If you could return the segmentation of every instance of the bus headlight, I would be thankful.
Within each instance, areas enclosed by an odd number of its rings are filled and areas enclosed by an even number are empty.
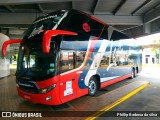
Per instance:
[[[54,84],[46,88],[40,89],[39,93],[46,93],[50,91],[56,87],[56,84]]]

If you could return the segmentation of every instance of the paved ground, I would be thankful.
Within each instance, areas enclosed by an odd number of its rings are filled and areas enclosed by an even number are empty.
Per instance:
[[[61,106],[49,106],[38,104],[33,103],[20,98],[17,94],[14,73],[16,71],[12,70],[11,72],[11,76],[0,79],[0,89],[1,87],[0,94],[0,111],[54,111],[70,109],[68,110],[74,110],[74,106],[73,105],[79,106],[79,109],[82,109],[88,107],[87,105],[91,103],[93,99],[96,99],[98,102],[95,103],[98,107],[101,102],[99,102],[99,98],[101,98],[101,96],[105,96],[105,94],[109,94],[114,90],[120,88],[125,85],[138,81],[148,81],[152,84],[150,86],[141,91],[137,94],[126,101],[117,106],[111,110],[109,111],[156,111],[160,110],[160,82],[160,65],[156,65],[152,66],[144,66],[143,70],[140,75],[139,75],[135,78],[133,80],[129,79],[127,79],[114,85],[108,87],[98,92],[98,94],[94,97],[93,98],[89,96],[84,96]],[[136,119],[143,119],[141,118],[115,118],[111,118],[107,117],[107,120],[109,119],[114,120],[112,119],[122,120],[127,119],[131,120]],[[50,118],[37,118],[39,119],[34,118],[34,120],[39,120],[44,119],[42,120],[52,119]],[[106,117],[101,117],[106,115],[105,114],[105,113],[100,117],[96,119],[106,119]],[[112,96],[116,96],[113,91],[113,95],[111,94]],[[72,119],[74,120],[76,118],[69,118],[67,119]],[[81,104],[81,102],[85,103],[87,104]],[[60,118],[53,118],[58,120]],[[94,107],[92,104],[90,107]],[[64,118],[62,119],[66,119],[68,118]],[[158,120],[158,118],[154,118],[156,119]],[[17,118],[14,118],[14,119],[18,119]],[[113,97],[110,98],[113,99]],[[22,118],[18,118],[19,119],[21,119]]]
[[[146,88],[138,93],[137,94],[126,101],[117,106],[111,110],[109,111],[159,111],[160,114],[160,65],[145,65],[143,68],[143,70],[137,78],[134,79],[138,80],[143,81],[143,80],[148,81],[152,84]],[[107,120],[142,120],[142,119],[149,120],[160,120],[160,117],[144,117],[146,118],[138,117],[128,117],[130,118],[122,117],[119,118],[115,117],[107,117]],[[107,112],[105,113],[96,119],[99,120],[104,120],[106,119],[105,114],[107,114]]]

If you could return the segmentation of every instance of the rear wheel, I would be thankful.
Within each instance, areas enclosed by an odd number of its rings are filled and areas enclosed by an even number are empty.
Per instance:
[[[134,73],[134,77],[138,76],[137,75],[137,70],[135,69]]]
[[[133,79],[135,76],[135,70],[134,67],[131,71],[131,77],[129,78]]]
[[[97,82],[96,78],[92,77],[91,77],[89,81],[88,88],[88,93],[90,96],[94,96],[96,93],[98,88],[97,85],[98,85]]]

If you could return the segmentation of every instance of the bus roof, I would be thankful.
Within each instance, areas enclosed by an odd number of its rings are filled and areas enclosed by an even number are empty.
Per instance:
[[[63,11],[62,12],[64,11],[65,12],[70,12],[71,13],[84,15],[100,23],[104,25],[108,25],[106,23],[98,19],[93,16],[79,10],[71,9],[66,9],[62,10],[57,10],[53,12],[49,13],[39,17],[34,21],[38,21],[36,20],[41,19],[44,17],[50,16],[54,14],[55,14],[55,12]]]

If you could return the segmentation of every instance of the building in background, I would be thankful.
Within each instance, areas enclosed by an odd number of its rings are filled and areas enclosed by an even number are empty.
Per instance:
[[[160,51],[159,49],[156,53],[153,49],[155,48],[145,48],[144,50],[143,48],[142,57],[142,63],[145,64],[155,64],[160,63],[159,56],[160,53],[158,52]]]
[[[154,34],[138,38],[136,39],[138,40],[137,45],[138,43],[141,47],[142,45],[143,50],[142,55],[142,64],[155,64],[160,63],[160,33],[155,33],[157,34]]]

